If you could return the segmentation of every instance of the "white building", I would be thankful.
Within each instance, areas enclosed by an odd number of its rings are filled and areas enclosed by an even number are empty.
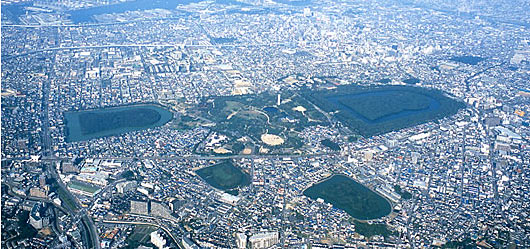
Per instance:
[[[223,192],[224,193],[220,193],[220,198],[219,200],[224,203],[226,203],[232,205],[236,205],[237,203],[240,199],[240,197],[236,196]]]
[[[167,244],[167,242],[160,233],[157,232],[159,231],[155,231],[150,234],[151,242],[154,245],[158,248],[161,249],[170,248],[166,246]]]
[[[262,249],[269,248],[273,246],[279,242],[279,236],[278,232],[262,232],[264,233],[259,233],[251,236],[249,239],[250,247],[253,249]]]
[[[121,182],[117,184],[116,183],[116,188],[118,192],[124,194],[122,193],[130,192],[135,190],[137,185],[136,182],[132,181],[128,181],[126,182]]]

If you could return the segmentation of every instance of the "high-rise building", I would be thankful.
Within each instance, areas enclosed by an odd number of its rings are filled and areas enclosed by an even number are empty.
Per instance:
[[[169,208],[170,206],[171,211],[176,212],[186,203],[184,200],[176,199],[174,200],[169,203]]]
[[[372,160],[374,155],[374,151],[372,150],[366,150],[364,153],[364,157],[366,161],[370,161]]]
[[[37,187],[32,187],[29,192],[30,196],[34,197],[43,198],[47,198],[48,194],[48,189],[47,187],[43,188]]]
[[[62,162],[61,169],[62,173],[79,173],[80,171],[80,169],[71,162]]]
[[[303,15],[306,17],[308,17],[312,15],[312,13],[310,9],[310,8],[307,7],[303,9]]]
[[[156,202],[151,202],[150,209],[150,215],[153,216],[160,217],[168,219],[176,219],[171,215],[171,211],[170,210],[165,204]]]
[[[253,249],[263,249],[271,247],[279,242],[279,235],[277,231],[273,232],[264,232],[252,235],[249,239],[250,247]]]
[[[47,204],[46,204],[38,202],[33,206],[29,216],[28,223],[34,227],[36,229],[41,229],[45,227],[49,226],[51,219],[52,221],[53,212],[48,208]]]
[[[239,249],[245,249],[247,246],[247,236],[243,233],[236,233],[236,244]]]
[[[123,182],[116,184],[116,188],[118,193],[123,193],[130,192],[135,190],[137,185],[135,181],[125,181],[127,182]]]
[[[420,157],[420,153],[416,152],[412,152],[411,155],[411,157],[412,163],[416,164],[418,161]]]
[[[387,147],[392,148],[396,147],[398,145],[398,141],[394,139],[388,139],[386,143]]]
[[[41,188],[44,188],[46,185],[46,176],[43,174],[42,173],[39,177],[39,184]]]
[[[148,203],[149,202],[141,201],[131,201],[131,203],[130,212],[134,214],[148,215],[149,214]]]

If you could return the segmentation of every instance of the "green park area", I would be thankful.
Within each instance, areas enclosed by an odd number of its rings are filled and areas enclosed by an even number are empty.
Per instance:
[[[334,176],[312,186],[305,190],[303,194],[314,200],[321,198],[326,202],[331,204],[336,208],[343,210],[355,219],[362,220],[368,220],[380,218],[388,215],[391,211],[391,205],[387,200],[373,191],[352,179],[343,175],[334,175]]]
[[[369,238],[376,235],[380,235],[384,237],[389,237],[392,233],[388,228],[386,224],[369,224],[365,222],[354,220],[353,222],[355,226],[355,231],[359,234]]]
[[[200,105],[193,109],[189,110],[189,115],[196,117],[204,123],[210,122],[209,127],[214,131],[227,136],[231,139],[227,146],[237,145],[235,147],[240,149],[245,148],[264,147],[272,153],[289,149],[293,151],[301,148],[304,144],[299,135],[305,127],[316,125],[328,125],[329,123],[324,115],[320,112],[307,100],[295,92],[290,92],[272,93],[267,92],[256,95],[219,96],[206,98]],[[232,149],[236,155],[239,151]]]
[[[77,211],[77,206],[75,202],[76,201],[72,199],[70,194],[63,188],[57,186],[56,189],[56,191],[59,197],[62,202],[62,206],[68,210],[73,211]]]
[[[239,168],[233,165],[232,161],[228,160],[215,165],[199,169],[196,172],[202,179],[215,188],[226,191],[232,193],[237,194],[237,189],[250,184],[250,176]]]
[[[402,190],[400,186],[399,185],[395,185],[394,188],[395,192],[399,194],[403,199],[407,200],[412,198],[412,194],[410,192]]]
[[[285,91],[278,93],[266,92],[258,94],[230,96],[217,96],[204,98],[200,104],[187,110],[187,115],[183,115],[180,119],[180,123],[195,127],[199,125],[205,126],[218,133],[227,136],[227,140],[223,141],[222,147],[214,148],[213,152],[203,151],[207,153],[238,154],[260,153],[265,154],[290,154],[295,153],[305,146],[300,135],[304,128],[317,125],[330,126],[329,117],[339,121],[358,135],[366,137],[378,135],[450,116],[456,114],[458,110],[465,107],[463,103],[439,90],[418,87],[389,85],[368,87],[353,85],[342,85],[334,88],[322,90],[308,89],[297,91]],[[322,145],[334,150],[340,150],[340,146],[328,139],[321,141]],[[197,153],[204,153],[198,149]]]
[[[340,151],[341,149],[340,145],[334,142],[329,139],[323,139],[321,142],[322,145],[329,148],[334,151]]]

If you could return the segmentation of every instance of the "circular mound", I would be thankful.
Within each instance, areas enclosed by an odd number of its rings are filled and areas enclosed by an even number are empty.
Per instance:
[[[217,147],[219,148],[215,148],[213,151],[218,154],[224,154],[231,153],[232,151],[225,149],[227,148],[221,147]]]
[[[261,140],[266,144],[272,146],[280,145],[284,143],[284,139],[279,136],[271,134],[262,134],[261,136]]]
[[[306,108],[302,106],[299,106],[292,108],[292,110],[300,112],[305,112],[306,110]]]
[[[249,148],[245,148],[244,150],[243,148],[242,154],[248,155],[252,153],[252,150]]]

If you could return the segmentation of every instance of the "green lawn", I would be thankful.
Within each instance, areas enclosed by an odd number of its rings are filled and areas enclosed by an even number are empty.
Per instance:
[[[68,187],[78,189],[87,192],[94,193],[100,189],[100,188],[93,185],[88,184],[81,182],[76,181],[72,181],[68,183]]]
[[[58,187],[57,187],[56,191],[59,197],[62,202],[62,206],[68,210],[76,211],[77,210],[75,202],[73,199],[71,199],[69,194],[64,191],[67,191],[62,188]]]
[[[126,242],[128,246],[124,248],[136,248],[140,246],[141,245],[146,245],[150,243],[150,234],[155,231],[157,230],[157,228],[153,226],[145,225],[137,225],[134,229],[133,231],[126,240]]]

